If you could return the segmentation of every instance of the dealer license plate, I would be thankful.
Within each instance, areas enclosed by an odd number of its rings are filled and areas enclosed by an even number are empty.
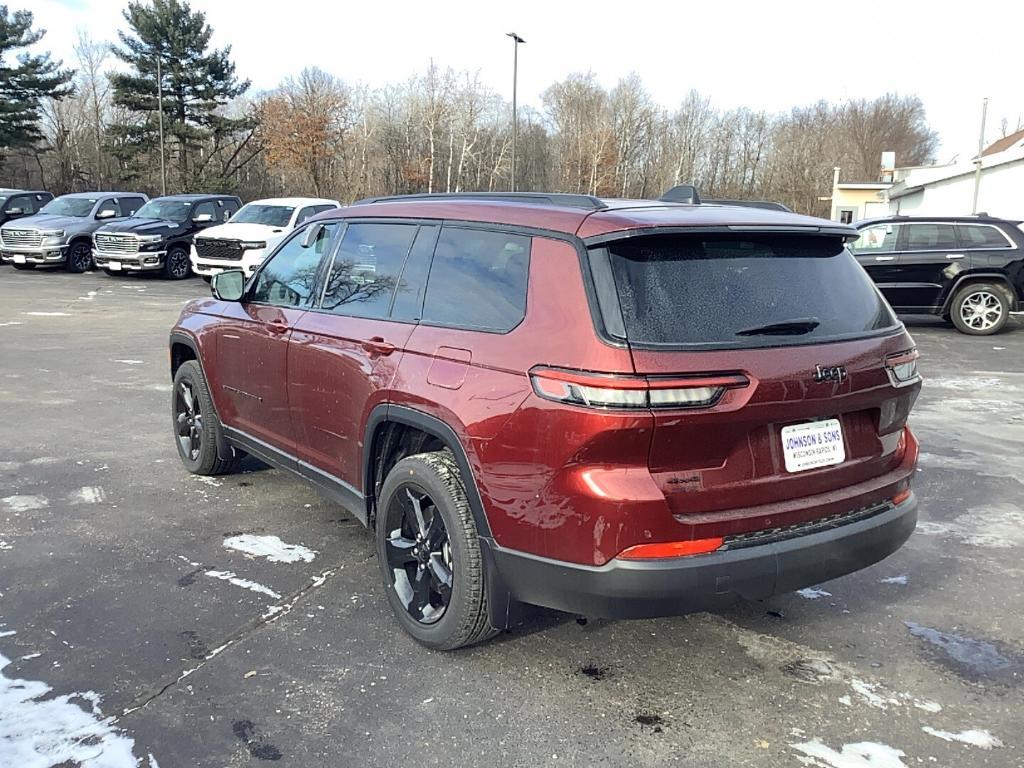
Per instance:
[[[107,268],[111,271],[121,271],[122,267],[121,263],[117,261],[111,261],[107,263]]]
[[[14,254],[13,260],[15,264],[26,264],[26,256],[23,254]]]
[[[842,463],[846,457],[841,425],[838,419],[825,420],[786,426],[781,430],[781,434],[786,470],[792,473]]]

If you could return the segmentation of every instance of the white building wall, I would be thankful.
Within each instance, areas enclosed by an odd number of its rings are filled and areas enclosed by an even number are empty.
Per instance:
[[[965,175],[929,184],[920,191],[891,201],[889,205],[890,212],[905,215],[943,216],[970,215],[973,199],[974,175]],[[994,216],[1016,219],[1024,219],[1024,160],[983,169],[979,193],[978,210]]]

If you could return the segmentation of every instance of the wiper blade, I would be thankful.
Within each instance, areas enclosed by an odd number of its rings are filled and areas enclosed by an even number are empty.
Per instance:
[[[741,336],[768,335],[800,335],[809,333],[820,325],[820,321],[815,318],[798,318],[790,320],[755,327],[737,331],[734,335]]]

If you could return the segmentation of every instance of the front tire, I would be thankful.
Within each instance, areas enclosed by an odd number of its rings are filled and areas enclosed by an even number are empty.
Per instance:
[[[389,603],[401,627],[422,645],[438,650],[451,650],[483,641],[496,634],[488,619],[486,579],[476,526],[457,463],[447,450],[410,456],[398,462],[387,476],[381,492],[375,528],[378,559]]]
[[[76,242],[70,246],[66,257],[65,266],[66,271],[70,273],[82,273],[92,268],[93,262],[91,247],[88,243],[80,242]]]
[[[174,247],[169,250],[165,256],[163,268],[163,276],[168,279],[179,280],[188,278],[192,273],[191,264],[188,251],[180,247]]]
[[[1007,324],[1011,307],[1011,297],[1005,286],[995,283],[979,283],[970,284],[959,290],[952,301],[951,317],[955,326],[960,332],[970,335],[982,336],[996,334]]]
[[[240,455],[236,453],[229,459],[222,459],[218,456],[217,445],[223,438],[222,428],[216,415],[208,387],[198,362],[191,360],[185,362],[179,367],[174,376],[171,403],[172,427],[179,455],[185,468],[191,473],[201,475],[215,475],[228,473],[233,470]]]

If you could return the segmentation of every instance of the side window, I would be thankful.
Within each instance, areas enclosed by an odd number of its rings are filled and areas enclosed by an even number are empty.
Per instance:
[[[95,209],[95,214],[98,216],[100,212],[110,210],[114,211],[114,217],[118,217],[123,216],[118,198],[106,198],[101,200]]]
[[[316,208],[313,206],[308,206],[301,209],[297,215],[295,223],[296,228],[317,212]]]
[[[525,312],[531,238],[525,236],[500,232],[444,227],[436,247],[427,285],[423,315],[424,322],[496,331],[507,331],[519,323]]]
[[[398,283],[391,314],[392,319],[402,321],[414,321],[419,320],[429,270],[440,227],[435,225],[421,225]]]
[[[892,224],[878,224],[866,228],[860,231],[860,236],[850,247],[855,253],[870,252],[877,253],[895,251],[897,247],[897,243],[899,226]]]
[[[124,197],[119,199],[121,215],[127,217],[132,216],[145,204],[143,199],[138,197]]]
[[[248,299],[252,302],[290,308],[307,308],[313,304],[316,280],[320,261],[327,252],[338,225],[332,224],[321,227],[314,241],[307,247],[302,246],[307,232],[302,231],[282,245],[259,272],[254,287]]]
[[[417,231],[416,225],[396,224],[350,224],[346,230],[340,247],[334,260],[321,305],[322,309],[337,314],[371,318],[387,318],[398,278]]]
[[[958,225],[957,229],[960,235],[961,247],[966,248],[973,248],[988,249],[1012,247],[1005,236],[996,227],[977,225]]]
[[[327,211],[334,210],[338,207],[333,205],[328,204],[319,205],[313,206],[313,215]]]
[[[24,215],[30,215],[35,213],[42,205],[37,205],[31,196],[21,195],[9,198],[6,204],[5,210],[20,209]]]
[[[198,204],[193,210],[191,216],[192,219],[196,219],[208,216],[207,222],[211,221],[215,222],[218,221],[217,208],[216,203],[211,201]]]
[[[956,250],[958,245],[953,224],[925,223],[912,223],[906,225],[907,231],[905,249],[909,251]]]
[[[226,222],[239,210],[238,204],[232,200],[223,200],[218,202],[218,206],[220,214],[220,220]]]

